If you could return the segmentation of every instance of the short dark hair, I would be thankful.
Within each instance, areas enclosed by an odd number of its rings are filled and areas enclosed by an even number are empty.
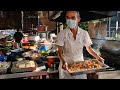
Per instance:
[[[16,32],[17,30],[17,32],[21,30],[18,28],[17,28]]]

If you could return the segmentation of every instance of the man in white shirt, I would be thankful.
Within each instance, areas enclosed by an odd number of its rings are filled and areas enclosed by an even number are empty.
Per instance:
[[[56,44],[58,47],[58,55],[60,60],[59,71],[59,78],[62,79],[87,79],[87,78],[86,74],[77,75],[71,76],[66,69],[66,63],[70,63],[80,61],[84,61],[83,54],[83,47],[85,46],[87,51],[94,57],[100,61],[102,62],[105,60],[97,54],[91,47],[92,42],[87,31],[84,30],[79,27],[78,26],[78,22],[80,22],[80,18],[79,13],[78,11],[67,11],[66,14],[66,23],[68,27],[64,30],[63,30],[57,35],[57,39]]]

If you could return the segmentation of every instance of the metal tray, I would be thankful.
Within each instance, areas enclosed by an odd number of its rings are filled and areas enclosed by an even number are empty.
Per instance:
[[[4,74],[7,73],[8,68],[10,68],[11,62],[0,62],[6,64],[6,66],[1,68],[0,69],[0,74]]]
[[[76,72],[71,72],[68,68],[67,66],[67,71],[71,74],[77,75],[81,74],[94,73],[104,71],[108,68],[109,68],[109,66],[105,64],[100,62],[101,61],[96,60],[98,61],[98,65],[99,64],[103,67],[98,69],[97,68],[95,69],[96,68],[92,69],[84,70]],[[78,63],[85,62],[83,61],[79,62],[76,63]],[[91,60],[95,60],[97,59],[93,59]],[[88,61],[90,61],[89,59]]]
[[[13,62],[12,65],[11,72],[14,73],[26,72],[30,72],[35,70],[37,66],[36,64],[35,62],[36,67],[35,65],[35,67],[30,67],[26,68],[28,67],[24,68],[18,68],[16,67],[17,61]]]

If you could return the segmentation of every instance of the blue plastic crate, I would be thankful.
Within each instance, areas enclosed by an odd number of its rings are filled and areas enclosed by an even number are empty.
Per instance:
[[[7,57],[8,56],[0,56],[0,60],[1,62],[6,61]]]

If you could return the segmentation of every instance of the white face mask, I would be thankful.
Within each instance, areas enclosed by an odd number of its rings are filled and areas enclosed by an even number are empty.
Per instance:
[[[77,21],[76,20],[68,19],[70,20],[66,20],[66,24],[67,24],[69,28],[75,28],[77,25]]]

